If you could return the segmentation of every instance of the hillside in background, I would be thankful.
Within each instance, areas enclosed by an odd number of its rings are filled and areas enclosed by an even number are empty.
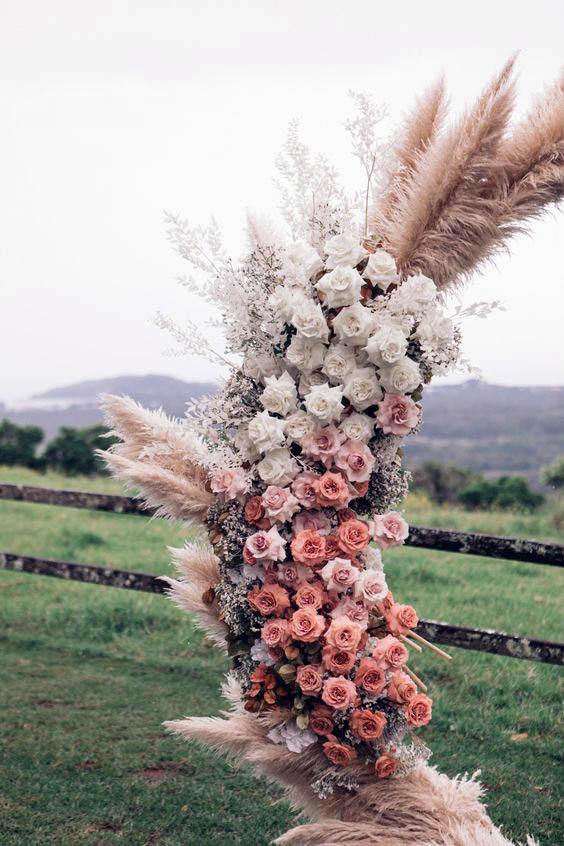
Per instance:
[[[406,441],[406,460],[408,465],[415,466],[425,460],[434,460],[481,471],[488,475],[505,473],[526,475],[533,482],[537,482],[539,469],[564,453],[564,387],[508,387],[491,385],[476,381],[469,381],[462,384],[428,388],[425,393],[423,422],[420,433]],[[106,392],[129,395],[148,408],[163,408],[169,414],[183,416],[187,399],[212,394],[216,388],[215,383],[185,381],[162,375],[129,376],[87,381],[49,390],[13,408],[0,407],[0,414],[20,424],[35,424],[41,426],[49,439],[61,425],[82,427],[100,421],[99,395]]]

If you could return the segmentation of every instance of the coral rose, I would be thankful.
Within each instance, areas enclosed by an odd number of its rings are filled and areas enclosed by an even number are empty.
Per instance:
[[[390,609],[386,612],[385,617],[388,629],[393,635],[397,636],[406,634],[412,629],[417,627],[419,620],[415,609],[408,605],[393,604]]]
[[[348,673],[354,665],[356,660],[356,653],[349,651],[337,649],[327,644],[322,651],[322,662],[327,671],[335,675],[343,675]]]
[[[261,638],[266,643],[269,648],[282,647],[286,645],[290,639],[290,633],[288,621],[284,619],[275,618],[267,621],[261,629]]]
[[[293,557],[295,560],[307,566],[313,566],[322,562],[325,557],[325,542],[324,537],[314,530],[304,530],[299,532],[293,539],[291,543],[291,549]]]
[[[247,522],[258,526],[263,529],[270,527],[270,522],[265,516],[265,511],[261,496],[253,496],[247,500],[244,509],[244,515]]]
[[[331,763],[338,766],[348,766],[357,756],[356,750],[349,745],[341,743],[335,738],[324,743],[322,747],[324,753]]]
[[[419,420],[419,410],[416,404],[410,397],[396,394],[387,393],[380,404],[376,418],[377,425],[382,428],[384,434],[391,434],[403,436],[407,435],[416,427]]]
[[[360,687],[368,693],[374,695],[380,694],[384,689],[386,685],[386,677],[384,671],[373,658],[363,658],[360,663],[354,679],[356,685]]]
[[[398,512],[392,511],[382,515],[374,515],[370,523],[370,527],[373,538],[380,548],[385,549],[391,547],[402,545],[409,534],[409,527],[407,523]]]
[[[379,779],[389,778],[396,770],[398,762],[392,755],[385,753],[378,758],[375,763],[375,773]]]
[[[373,650],[372,656],[377,661],[379,665],[385,668],[399,669],[404,666],[409,657],[409,653],[404,644],[392,635],[389,635],[377,641]]]
[[[416,686],[409,676],[405,673],[397,670],[393,675],[388,685],[387,698],[398,703],[403,704],[410,702],[416,696],[417,692]]]
[[[356,686],[352,681],[341,677],[330,677],[324,681],[322,699],[329,706],[337,710],[343,710],[359,702],[359,698]]]
[[[339,508],[345,506],[348,502],[350,498],[349,486],[340,473],[327,472],[316,481],[317,504],[321,507],[332,507]]]
[[[321,691],[322,685],[322,676],[321,665],[315,665],[314,664],[298,666],[296,680],[304,695],[314,695]]]
[[[334,724],[332,719],[333,709],[332,709],[320,703],[314,706],[309,715],[309,728],[315,733],[321,736],[325,736],[331,734],[334,729]]]
[[[386,716],[381,712],[374,712],[367,709],[357,709],[352,712],[349,722],[351,729],[356,736],[360,739],[367,742],[375,740],[381,736],[386,725]]]
[[[320,582],[309,583],[305,582],[299,585],[293,598],[294,603],[300,608],[312,608],[316,610],[322,606],[324,597],[324,592]]]
[[[362,630],[360,626],[347,617],[341,617],[333,620],[325,636],[326,643],[334,648],[351,652],[356,650],[360,642],[362,635]]]
[[[268,584],[260,588],[256,585],[248,595],[247,599],[250,605],[263,616],[275,615],[276,617],[280,617],[290,604],[288,592],[284,588],[277,584]]]
[[[405,709],[406,718],[409,724],[415,727],[426,725],[431,720],[432,714],[432,700],[423,693],[419,693],[412,698],[408,703]]]
[[[313,608],[302,608],[293,613],[290,623],[290,630],[294,639],[304,642],[312,642],[318,640],[322,634],[325,628],[325,618],[317,614]]]
[[[330,534],[325,537],[326,544],[325,553],[326,559],[330,560],[339,557],[341,553],[341,550],[338,542],[338,538],[335,534]]]
[[[341,524],[338,529],[338,540],[341,550],[350,556],[354,556],[366,548],[369,542],[369,530],[367,525],[359,520],[349,520]]]

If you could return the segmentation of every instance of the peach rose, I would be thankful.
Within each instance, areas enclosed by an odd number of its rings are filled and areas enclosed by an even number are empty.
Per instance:
[[[325,555],[326,559],[330,560],[339,557],[341,553],[341,550],[338,542],[338,538],[335,534],[330,534],[325,537],[326,544],[325,551]]]
[[[415,402],[408,396],[386,393],[384,399],[379,405],[376,421],[378,426],[382,428],[384,434],[391,434],[403,436],[408,435],[417,425],[419,418],[419,410]]]
[[[359,698],[356,686],[352,681],[341,677],[330,677],[324,681],[322,699],[326,704],[337,710],[343,710],[358,703]]]
[[[335,738],[324,743],[322,747],[324,753],[331,763],[338,766],[348,766],[357,756],[356,750],[349,745],[341,743]]]
[[[256,585],[248,595],[247,599],[250,605],[263,616],[268,616],[273,615],[277,617],[281,617],[284,611],[288,608],[290,604],[288,592],[284,588],[277,584],[268,584],[260,588]]]
[[[335,675],[343,675],[348,673],[354,665],[356,660],[356,653],[344,650],[340,650],[326,644],[322,651],[322,662],[327,671]]]
[[[316,430],[310,435],[305,438],[302,444],[305,452],[310,456],[320,461],[328,468],[332,466],[334,457],[343,442],[345,436],[333,424]]]
[[[385,597],[381,601],[377,602],[375,607],[377,612],[380,616],[385,616],[385,614],[392,606],[394,603],[393,595],[389,590]]]
[[[386,677],[384,671],[373,658],[363,658],[360,663],[354,679],[356,685],[363,688],[368,693],[374,695],[380,694],[384,689],[386,685]]]
[[[217,470],[212,476],[210,482],[211,490],[215,493],[223,495],[225,499],[232,499],[239,498],[247,489],[247,482],[245,475],[241,469],[236,468],[232,469]]]
[[[321,575],[329,591],[334,591],[341,593],[345,591],[354,584],[359,577],[360,573],[359,569],[351,563],[348,559],[337,557],[326,564],[321,571]]]
[[[322,678],[321,665],[315,665],[311,664],[307,665],[298,666],[296,680],[304,695],[313,695],[321,691],[322,685]]]
[[[333,619],[329,628],[326,633],[325,638],[327,644],[337,649],[353,652],[358,648],[362,635],[362,630],[360,626],[347,617]]]
[[[317,498],[317,504],[321,507],[332,507],[339,508],[345,505],[350,499],[350,494],[348,484],[340,473],[325,472],[315,483]]]
[[[409,703],[417,694],[417,690],[416,686],[409,676],[405,673],[397,670],[393,675],[391,680],[388,685],[387,698],[401,704]]]
[[[325,542],[324,537],[314,530],[305,530],[300,532],[292,539],[291,548],[293,558],[297,561],[307,566],[312,566],[321,563],[325,557]]]
[[[408,605],[393,604],[390,609],[386,612],[385,617],[388,629],[393,635],[397,636],[406,634],[412,629],[417,627],[419,620],[415,609]]]
[[[244,509],[244,515],[247,522],[258,526],[263,529],[270,528],[270,521],[265,516],[265,512],[261,496],[254,496],[247,500]]]
[[[320,582],[314,582],[310,583],[304,582],[299,585],[293,598],[294,603],[300,608],[313,608],[316,610],[322,607],[324,596],[324,592]]]
[[[405,709],[406,718],[409,724],[415,727],[419,727],[428,724],[432,717],[432,699],[422,693],[418,693],[408,703]]]
[[[387,753],[385,753],[378,758],[375,763],[375,773],[379,779],[389,778],[397,769],[397,759]]]
[[[304,642],[312,642],[318,640],[322,634],[325,628],[325,620],[323,616],[317,614],[313,608],[302,608],[293,613],[290,623],[290,630],[294,639]]]
[[[284,619],[276,618],[267,621],[261,629],[261,638],[266,643],[269,648],[282,647],[286,645],[290,639],[290,633],[288,621]]]
[[[379,738],[382,734],[387,722],[385,715],[381,712],[374,712],[367,709],[357,709],[352,712],[349,722],[352,732],[360,739],[368,742]]]
[[[338,468],[344,471],[349,481],[355,483],[368,481],[375,464],[375,459],[367,445],[363,442],[358,440],[347,440],[340,448],[335,457],[335,463]]]
[[[278,564],[277,577],[278,581],[279,581],[290,586],[294,586],[311,575],[311,570],[293,562]]]
[[[309,728],[315,733],[321,736],[325,736],[331,734],[334,729],[334,724],[332,719],[333,709],[330,708],[320,703],[319,703],[314,706],[309,715]]]
[[[371,535],[380,548],[385,549],[390,547],[402,545],[409,534],[409,527],[407,523],[397,511],[392,511],[382,515],[374,515],[370,523]]]
[[[386,668],[398,669],[405,665],[409,657],[409,653],[407,649],[401,641],[391,635],[387,636],[377,641],[372,653],[373,658],[382,666]]]
[[[354,556],[367,547],[370,538],[368,526],[360,520],[349,520],[341,524],[338,529],[338,540],[341,550],[349,555]]]
[[[291,483],[291,491],[301,505],[306,508],[311,508],[315,507],[317,498],[316,486],[316,482],[319,477],[311,471],[305,471],[297,476]]]

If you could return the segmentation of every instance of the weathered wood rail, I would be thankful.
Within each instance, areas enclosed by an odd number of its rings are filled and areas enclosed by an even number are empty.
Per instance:
[[[434,642],[449,646],[553,664],[564,665],[564,644],[550,641],[529,638],[492,630],[456,626],[434,620],[421,620],[416,631]],[[61,560],[32,557],[5,552],[0,554],[0,569],[49,576],[91,584],[115,587],[144,592],[163,594],[168,589],[166,584],[159,576],[87,564],[80,564]]]
[[[564,566],[564,545],[529,540],[455,531],[428,527],[410,526],[410,534],[405,544],[410,546],[454,553],[557,566]],[[152,516],[152,512],[144,508],[136,499],[124,496],[68,490],[57,490],[38,487],[0,483],[0,499],[40,504],[54,505],[122,514],[134,514],[144,516]]]
[[[406,545],[434,550],[556,566],[564,566],[564,545],[423,527],[411,527]],[[519,636],[498,631],[457,626],[437,621],[421,620],[418,629],[420,633],[435,642],[454,647],[553,664],[564,665],[564,644],[556,642]],[[9,552],[0,552],[0,569],[53,577],[99,585],[159,594],[166,593],[167,586],[158,576],[95,565],[27,556]],[[0,499],[47,505],[53,505],[100,511],[110,513],[152,516],[152,512],[130,497],[69,490],[57,490],[38,487],[0,483]]]

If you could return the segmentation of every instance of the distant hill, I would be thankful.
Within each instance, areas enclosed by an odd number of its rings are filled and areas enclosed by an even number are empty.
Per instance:
[[[458,385],[426,388],[421,433],[406,440],[406,463],[412,467],[428,459],[475,469],[489,475],[505,473],[526,475],[533,482],[537,482],[539,469],[564,453],[564,387],[513,387],[497,386],[475,381],[468,381]],[[61,425],[84,426],[100,421],[99,395],[106,392],[129,395],[149,408],[162,407],[169,414],[183,416],[188,399],[213,394],[218,386],[209,382],[188,382],[162,375],[126,376],[81,382],[49,390],[14,408],[0,407],[0,413],[21,424],[35,424],[41,426],[49,439]]]

